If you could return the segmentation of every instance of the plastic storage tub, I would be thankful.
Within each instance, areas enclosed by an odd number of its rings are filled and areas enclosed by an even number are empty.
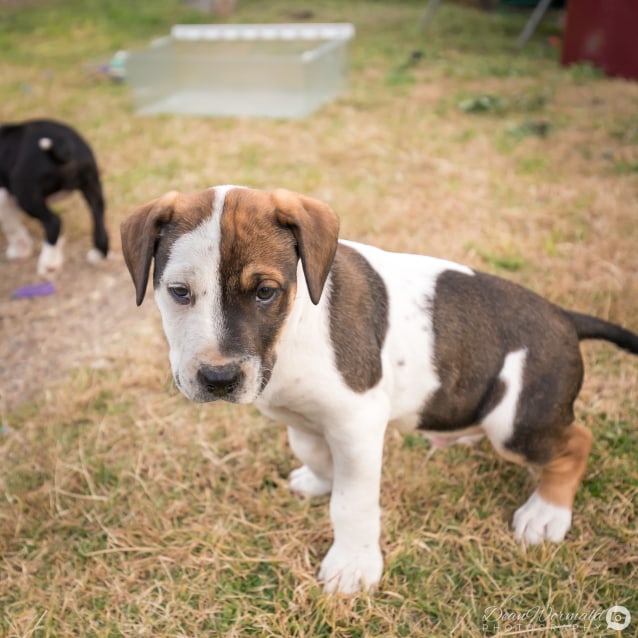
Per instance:
[[[212,25],[174,25],[169,36],[155,41],[145,50],[129,53],[126,64],[126,75],[137,112],[144,114],[164,113],[225,116],[255,116],[279,118],[302,118],[333,99],[347,87],[349,42],[354,35],[354,26],[347,23],[332,24]]]

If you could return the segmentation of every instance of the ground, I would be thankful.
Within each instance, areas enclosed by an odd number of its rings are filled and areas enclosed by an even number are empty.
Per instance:
[[[106,369],[113,365],[113,346],[135,333],[153,308],[152,301],[137,309],[135,303],[133,286],[119,253],[114,253],[111,258],[97,265],[88,264],[84,258],[89,246],[88,237],[65,244],[66,264],[53,281],[57,292],[50,296],[25,299],[12,298],[12,293],[19,288],[41,281],[36,272],[37,252],[31,259],[8,262],[3,258],[2,262],[3,276],[0,282],[0,328],[2,335],[0,378],[0,405],[5,413],[30,400],[41,398],[47,387],[60,381],[74,368]],[[39,238],[41,232],[37,225],[30,224],[34,236]],[[6,245],[4,238],[0,238],[0,250],[3,255]]]
[[[77,196],[59,204],[67,239],[67,259],[53,297],[11,300],[11,291],[36,281],[36,255],[25,262],[7,263],[0,237],[0,634],[12,638],[235,636],[314,638],[386,638],[390,636],[481,637],[515,632],[574,638],[606,635],[605,613],[622,604],[637,617],[638,359],[603,342],[582,344],[587,373],[575,414],[596,436],[583,484],[577,495],[572,528],[562,544],[524,547],[511,534],[512,515],[536,487],[533,473],[500,459],[487,444],[432,450],[421,436],[388,433],[382,485],[384,574],[376,596],[324,597],[316,573],[332,539],[327,499],[300,500],[287,490],[287,476],[296,465],[283,427],[260,416],[252,406],[193,404],[174,389],[160,320],[151,295],[136,308],[133,287],[121,257],[94,268],[83,259],[90,246],[90,217]],[[558,62],[559,22],[552,11],[522,51],[514,45],[530,10],[477,12],[477,2],[443,2],[425,33],[417,28],[425,1],[316,0],[310,6],[314,21],[354,23],[348,90],[337,100],[300,121],[135,115],[127,84],[114,83],[95,70],[117,50],[145,45],[177,23],[212,21],[180,0],[59,0],[35,4],[0,3],[0,122],[49,115],[74,124],[94,146],[107,200],[107,223],[115,254],[119,253],[119,224],[136,206],[173,189],[190,191],[217,184],[240,183],[259,188],[289,188],[328,202],[341,218],[342,236],[389,249],[445,257],[513,280],[566,307],[608,318],[638,331],[638,187],[638,82],[605,76],[586,64],[564,69]],[[242,0],[230,21],[290,22],[290,2]],[[31,222],[34,239],[42,231]]]

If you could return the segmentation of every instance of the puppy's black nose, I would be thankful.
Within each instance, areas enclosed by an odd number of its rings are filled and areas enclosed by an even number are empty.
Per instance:
[[[198,380],[201,386],[211,394],[215,399],[222,399],[231,394],[239,387],[242,375],[239,365],[235,364],[227,364],[222,366],[211,366],[205,365],[200,368],[198,372]]]

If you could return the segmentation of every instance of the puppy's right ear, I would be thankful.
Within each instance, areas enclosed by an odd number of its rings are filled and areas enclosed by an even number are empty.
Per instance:
[[[172,191],[136,209],[121,225],[121,239],[123,255],[127,266],[135,285],[137,306],[141,305],[145,295],[150,271],[150,265],[155,253],[156,242],[163,226],[172,220],[174,212],[175,202],[180,193],[176,191]]]

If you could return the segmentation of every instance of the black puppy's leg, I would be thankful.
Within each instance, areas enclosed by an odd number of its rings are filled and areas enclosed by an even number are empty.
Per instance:
[[[64,260],[62,246],[64,241],[60,236],[62,224],[60,217],[48,208],[44,199],[31,192],[20,192],[15,194],[19,205],[30,215],[41,222],[45,233],[45,239],[39,259],[37,271],[39,275],[46,278],[54,276],[61,267]]]
[[[49,211],[49,214],[42,218],[42,222],[45,229],[45,240],[39,258],[37,271],[39,275],[46,278],[54,276],[61,269],[64,259],[63,250],[64,238],[60,236],[61,228],[61,221],[58,215]]]
[[[93,220],[93,241],[94,247],[87,254],[87,260],[91,263],[97,263],[107,257],[109,249],[109,240],[104,221],[104,216],[105,204],[99,177],[95,173],[85,179],[81,187],[81,191],[86,202],[91,211]]]
[[[23,259],[29,257],[32,251],[33,242],[28,232],[21,219],[22,212],[18,206],[13,196],[4,188],[0,188],[0,226],[7,240],[6,259]]]

